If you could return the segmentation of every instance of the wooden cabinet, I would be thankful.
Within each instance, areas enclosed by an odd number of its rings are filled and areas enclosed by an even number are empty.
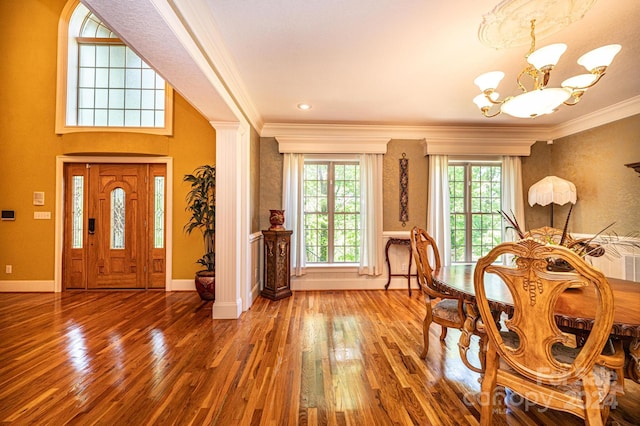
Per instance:
[[[291,296],[290,281],[290,243],[292,231],[282,230],[278,231],[264,230],[262,232],[264,240],[264,272],[262,296],[273,300],[277,300]]]

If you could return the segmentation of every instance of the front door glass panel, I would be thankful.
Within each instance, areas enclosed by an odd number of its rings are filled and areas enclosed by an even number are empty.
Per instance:
[[[111,249],[125,249],[125,191],[121,188],[116,188],[111,191]]]

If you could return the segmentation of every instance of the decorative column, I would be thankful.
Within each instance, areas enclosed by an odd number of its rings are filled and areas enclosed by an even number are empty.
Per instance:
[[[248,260],[249,220],[248,198],[249,160],[248,152],[249,134],[241,124],[236,122],[210,122],[216,131],[216,299],[212,309],[213,319],[237,319],[243,311],[243,289],[249,286],[249,264]]]

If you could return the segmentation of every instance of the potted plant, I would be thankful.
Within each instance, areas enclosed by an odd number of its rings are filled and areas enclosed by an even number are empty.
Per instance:
[[[185,209],[191,215],[183,230],[188,235],[197,228],[202,233],[204,242],[204,255],[196,262],[207,269],[196,272],[195,281],[196,288],[202,300],[215,300],[215,219],[216,207],[215,203],[216,189],[216,166],[204,165],[196,168],[193,173],[185,175],[183,181],[189,183],[191,187],[186,196],[187,205]]]

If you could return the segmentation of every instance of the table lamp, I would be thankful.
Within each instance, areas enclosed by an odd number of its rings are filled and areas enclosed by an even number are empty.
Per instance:
[[[571,182],[555,176],[548,176],[530,186],[528,193],[528,201],[531,206],[538,204],[542,206],[550,205],[550,217],[551,227],[553,227],[553,204],[563,205],[569,202],[575,205],[576,201],[576,186]]]

